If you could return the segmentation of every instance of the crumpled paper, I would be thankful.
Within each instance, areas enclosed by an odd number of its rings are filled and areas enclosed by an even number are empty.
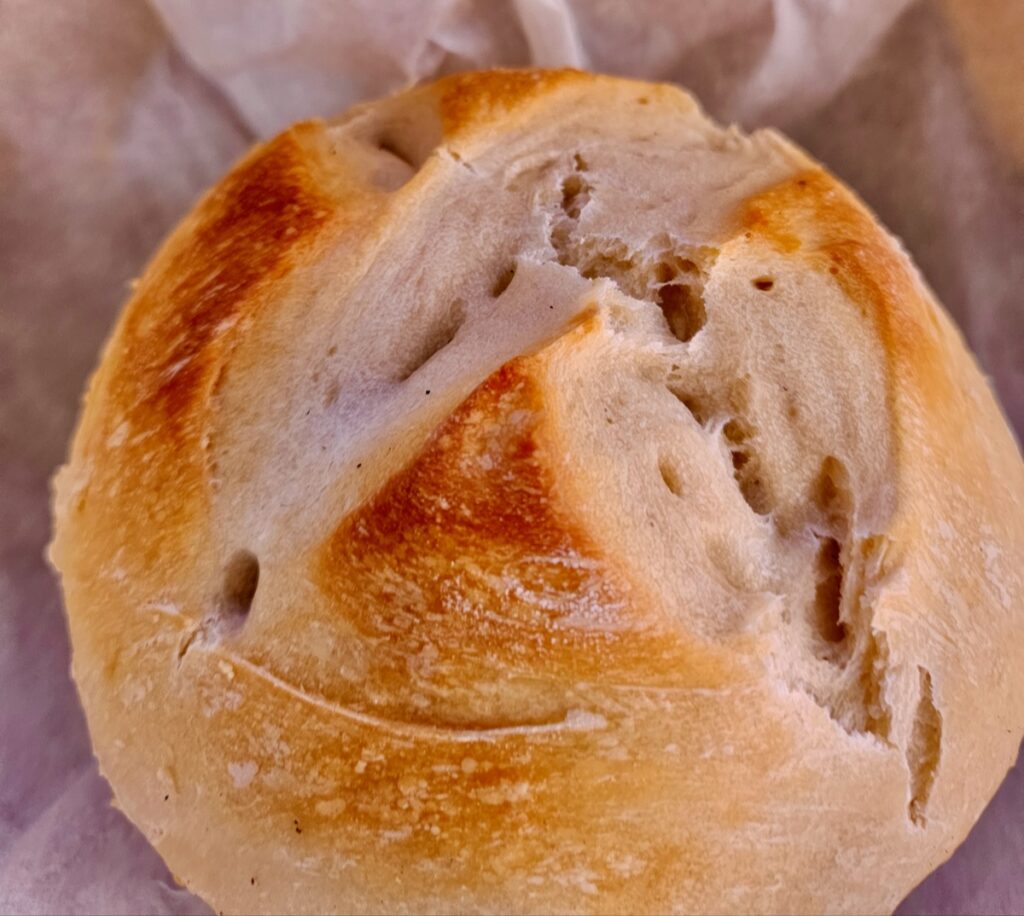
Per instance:
[[[69,649],[57,585],[42,556],[49,534],[47,479],[63,457],[85,381],[132,279],[168,229],[250,143],[304,117],[335,114],[356,102],[444,72],[491,65],[571,65],[680,83],[694,91],[714,117],[752,128],[770,123],[783,129],[856,188],[905,244],[974,347],[1019,434],[1024,423],[1024,68],[1015,40],[1024,24],[1024,5],[1015,0],[751,0],[709,5],[705,0],[219,0],[51,0],[46,4],[0,1],[0,614],[0,912],[209,913],[204,903],[176,886],[155,851],[111,804],[109,790],[98,774],[68,668]],[[958,853],[903,902],[900,913],[1024,913],[1024,771],[1018,764]]]

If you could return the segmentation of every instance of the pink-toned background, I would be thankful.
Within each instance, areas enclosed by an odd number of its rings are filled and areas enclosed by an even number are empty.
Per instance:
[[[856,188],[906,245],[976,351],[1018,432],[1024,427],[1024,63],[1016,42],[1024,26],[1024,0],[738,0],[714,5],[701,0],[461,0],[0,0],[0,912],[208,913],[203,903],[175,886],[156,854],[109,802],[109,791],[97,772],[68,668],[69,650],[57,585],[43,555],[49,532],[48,479],[64,454],[83,385],[132,279],[168,229],[250,143],[301,117],[338,113],[347,105],[441,72],[497,64],[563,64],[679,82],[699,95],[710,113],[721,120],[781,127]],[[962,848],[903,903],[901,913],[1024,913],[1024,772],[1018,764]]]

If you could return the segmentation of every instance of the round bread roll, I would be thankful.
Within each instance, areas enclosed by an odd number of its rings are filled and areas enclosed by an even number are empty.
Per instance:
[[[962,840],[1014,760],[1024,727],[1024,465],[996,402],[956,331],[897,244],[844,186],[773,131],[721,130],[679,89],[570,71],[464,73],[353,110],[339,120],[303,122],[249,153],[181,222],[143,274],[93,377],[69,462],[56,481],[54,561],[63,579],[79,687],[100,764],[121,806],[187,886],[223,912],[867,913],[888,911]]]

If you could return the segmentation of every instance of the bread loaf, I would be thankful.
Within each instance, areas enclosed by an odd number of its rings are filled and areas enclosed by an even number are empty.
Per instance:
[[[958,334],[897,244],[844,186],[777,133],[719,129],[677,88],[564,71],[462,73],[353,110],[337,120],[301,123],[252,151],[183,219],[144,272],[92,379],[68,463],[56,479],[54,560],[62,579],[73,645],[73,668],[102,770],[122,807],[186,884],[222,912],[886,913],[962,840],[1014,760],[1024,727],[1024,464],[996,403]]]

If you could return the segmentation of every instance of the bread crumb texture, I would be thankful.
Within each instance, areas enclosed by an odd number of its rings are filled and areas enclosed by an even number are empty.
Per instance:
[[[335,121],[303,123],[253,150],[185,218],[154,258],[126,307],[90,385],[69,460],[55,482],[53,559],[63,579],[78,682],[98,757],[122,807],[186,884],[223,912],[886,912],[955,849],[1013,763],[1023,729],[1024,472],[1017,447],[980,372],[899,246],[845,187],[776,133],[717,128],[680,89],[560,70],[459,74],[353,110]]]

